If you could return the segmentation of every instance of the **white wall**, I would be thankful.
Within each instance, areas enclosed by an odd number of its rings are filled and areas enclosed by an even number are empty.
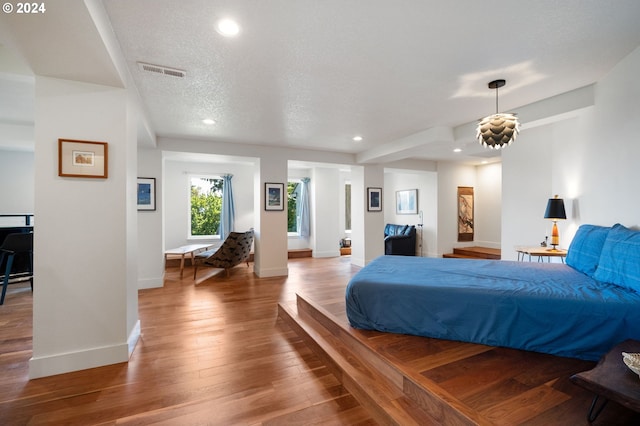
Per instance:
[[[205,242],[220,243],[219,237],[212,239],[189,239],[189,205],[190,189],[189,176],[194,175],[214,175],[233,174],[232,180],[235,208],[235,231],[242,232],[254,227],[254,182],[255,164],[185,162],[181,161],[165,160],[162,182],[163,186],[164,232],[164,249],[168,249],[194,243]]]
[[[418,211],[422,212],[423,224],[422,230],[418,226],[417,233],[418,239],[416,249],[416,256],[437,257],[437,235],[438,220],[437,216],[438,208],[437,184],[438,177],[436,172],[426,171],[417,171],[393,169],[386,169],[384,176],[384,223],[419,225],[421,216],[417,214],[396,214],[396,192],[400,190],[418,189]]]
[[[137,177],[155,178],[156,188],[155,196],[156,206],[156,211],[138,211],[138,232],[137,239],[138,261],[137,269],[138,273],[138,289],[162,287],[164,278],[164,270],[163,217],[163,185],[162,154],[159,150],[151,149],[138,149],[138,166]]]
[[[0,188],[0,214],[33,214],[34,210],[34,153],[27,151],[20,151],[0,150]]]
[[[502,163],[493,163],[476,167],[476,187],[474,192],[475,212],[474,218],[475,226],[474,233],[475,245],[496,248],[501,248],[501,225],[502,185]]]
[[[444,162],[438,162],[438,216],[437,255],[440,256],[443,254],[452,252],[454,247],[473,246],[476,242],[457,243],[458,236],[457,209],[458,202],[457,193],[459,186],[472,187],[476,188],[477,178],[476,167]],[[474,209],[474,215],[478,214],[477,209]]]
[[[131,122],[126,90],[42,77],[36,78],[35,150],[35,206],[36,228],[34,236],[34,273],[35,277],[33,304],[33,356],[30,361],[30,377],[34,378],[126,361],[139,331],[137,312],[137,284],[135,244],[137,232],[135,209],[135,127]],[[109,154],[108,179],[58,177],[57,141],[60,137],[72,139],[107,142]]]
[[[555,194],[564,199],[568,220],[558,222],[561,247],[568,247],[577,227],[585,223],[611,225],[618,222],[630,227],[640,225],[640,199],[636,196],[637,184],[640,180],[640,169],[637,164],[640,157],[640,144],[637,140],[640,133],[640,84],[637,77],[640,73],[640,49],[636,49],[595,86],[595,105],[574,118],[545,126],[523,131],[518,140],[503,152],[503,231],[502,235],[503,257],[515,259],[514,245],[542,241],[545,232],[550,232],[551,224],[542,218],[547,200]]]
[[[313,257],[334,257],[340,255],[339,248],[339,241],[344,230],[340,228],[340,215],[344,216],[344,211],[340,211],[340,203],[338,199],[341,193],[340,188],[340,171],[336,168],[332,168],[314,167],[310,184],[311,190],[312,233],[314,234]]]

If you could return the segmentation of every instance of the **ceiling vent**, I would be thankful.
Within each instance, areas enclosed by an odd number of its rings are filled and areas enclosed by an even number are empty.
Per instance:
[[[138,62],[138,66],[140,70],[147,72],[155,73],[175,77],[184,78],[186,75],[186,71],[162,66],[140,62]]]

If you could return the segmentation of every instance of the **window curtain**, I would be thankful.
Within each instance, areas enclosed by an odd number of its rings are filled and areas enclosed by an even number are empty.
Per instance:
[[[222,241],[224,241],[230,232],[234,231],[235,208],[232,187],[232,174],[222,176],[223,180],[223,188],[222,205],[219,230],[219,234]]]
[[[299,195],[297,198],[297,211],[299,215],[299,219],[297,225],[298,229],[297,230],[300,236],[305,237],[309,237],[310,233],[310,212],[309,189],[310,178],[302,178],[299,187]]]

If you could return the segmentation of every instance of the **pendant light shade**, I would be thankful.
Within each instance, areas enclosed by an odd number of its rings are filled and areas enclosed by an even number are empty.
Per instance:
[[[489,83],[488,86],[491,89],[496,89],[496,114],[488,116],[479,121],[476,137],[481,145],[494,149],[499,149],[509,145],[515,140],[519,132],[519,123],[516,114],[510,113],[498,113],[498,88],[502,87],[506,84],[506,80],[496,80]]]

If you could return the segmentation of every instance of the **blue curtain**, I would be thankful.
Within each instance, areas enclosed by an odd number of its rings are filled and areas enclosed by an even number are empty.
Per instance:
[[[227,235],[234,230],[234,225],[235,211],[232,187],[232,182],[231,182],[233,175],[223,175],[223,188],[222,207],[219,230],[219,234],[222,241],[226,239]]]
[[[299,217],[297,225],[298,227],[298,233],[303,237],[309,237],[310,233],[310,212],[309,189],[310,178],[302,178],[299,187],[299,194],[297,198],[297,206],[296,206]]]

